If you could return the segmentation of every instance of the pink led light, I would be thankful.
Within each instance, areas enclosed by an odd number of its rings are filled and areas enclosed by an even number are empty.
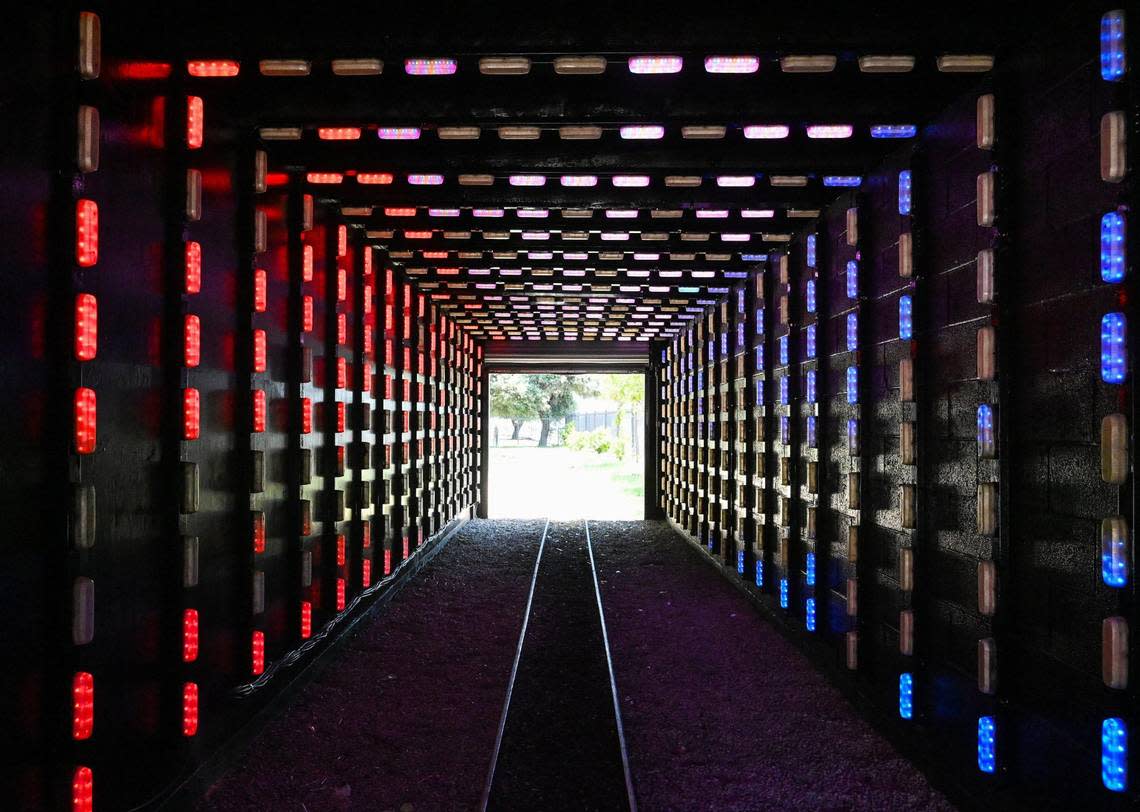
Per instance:
[[[744,188],[754,186],[756,181],[755,176],[749,175],[744,176],[717,176],[717,183],[718,187],[727,188]]]
[[[526,254],[528,259],[537,260],[549,260],[553,258],[553,252],[547,251],[527,251]]]
[[[456,217],[460,216],[460,209],[451,209],[429,208],[428,212],[430,217]]]
[[[504,214],[504,209],[474,209],[472,213],[475,218],[502,218]]]
[[[695,211],[697,219],[720,219],[727,218],[730,213],[726,210],[720,210],[703,209]]]
[[[410,174],[407,178],[409,184],[414,185],[423,185],[427,186],[434,185],[442,185],[444,181],[443,175],[438,174]]]
[[[718,55],[705,57],[704,66],[707,73],[714,74],[749,74],[757,72],[759,67],[759,58],[755,56],[731,56]]]
[[[457,64],[456,59],[446,58],[410,58],[405,60],[405,71],[408,75],[419,76],[439,76],[456,74]]]
[[[563,259],[569,261],[584,261],[588,259],[588,254],[585,252],[563,252]]]
[[[807,127],[807,134],[810,139],[845,139],[851,137],[853,133],[853,127],[850,125],[811,125]]]
[[[773,218],[775,214],[774,210],[766,209],[742,209],[740,213],[742,218],[749,219],[766,219]]]
[[[597,176],[591,175],[562,175],[560,181],[562,187],[591,187],[596,186],[598,180]]]
[[[680,72],[683,66],[683,58],[679,56],[640,56],[628,58],[628,66],[631,73],[644,75],[649,74],[674,74]]]
[[[548,217],[549,213],[547,209],[520,209],[516,211],[516,215],[520,218],[529,219],[544,219]]]
[[[746,139],[757,140],[766,140],[787,138],[790,132],[789,127],[785,125],[749,125],[744,127],[744,134]]]
[[[643,188],[649,186],[650,178],[644,175],[620,175],[612,177],[612,182],[613,186],[621,188]]]
[[[523,240],[548,240],[550,236],[549,232],[531,231],[523,231],[521,235]]]
[[[378,136],[382,140],[415,140],[420,138],[421,132],[420,128],[416,127],[380,127],[377,132]]]
[[[620,128],[620,134],[622,139],[627,140],[655,140],[663,138],[664,134],[664,127],[661,125],[627,125]]]
[[[638,210],[634,209],[635,210],[606,210],[606,217],[610,219],[634,219],[638,217]]]
[[[547,179],[542,175],[512,175],[508,177],[511,186],[534,187],[540,187],[545,185]]]
[[[634,259],[640,261],[657,261],[660,257],[660,253],[634,253]]]
[[[602,232],[600,236],[603,241],[628,241],[629,237],[629,234],[625,232]]]
[[[725,242],[746,242],[750,240],[750,234],[744,233],[721,233],[721,240]]]

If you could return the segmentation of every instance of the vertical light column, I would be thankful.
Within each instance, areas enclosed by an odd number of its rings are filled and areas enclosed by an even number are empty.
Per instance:
[[[324,246],[313,228],[313,198],[302,191],[303,175],[290,177],[289,197],[286,211],[291,315],[290,336],[292,367],[289,384],[290,413],[290,445],[293,452],[294,472],[291,519],[294,523],[288,535],[291,577],[296,579],[290,593],[295,596],[295,637],[302,642],[312,637],[315,613],[324,607],[327,597],[322,591],[322,582],[313,572],[321,567],[318,523],[322,517],[318,509],[328,466],[322,455],[326,448],[323,416],[317,411],[325,409],[325,382],[336,375],[335,363],[324,353],[320,359],[320,379],[314,377],[316,348],[321,348],[328,329],[327,285],[328,269],[324,260]],[[316,255],[316,248],[321,248],[321,262]],[[258,362],[255,357],[253,369],[258,372]]]
[[[395,273],[386,254],[381,274],[382,286],[379,299],[382,309],[381,332],[382,360],[382,380],[377,397],[381,400],[380,443],[377,457],[381,475],[383,533],[381,541],[383,553],[382,574],[387,577],[393,570],[393,551],[397,546],[400,510],[399,506],[400,486],[396,461],[398,457],[398,414],[396,400],[396,352],[398,317],[396,310],[396,296]]]
[[[774,330],[778,356],[773,360],[776,386],[776,415],[778,422],[779,459],[777,492],[778,496],[776,583],[780,608],[788,612],[794,612],[800,597],[799,583],[792,576],[801,564],[801,552],[799,542],[799,490],[797,449],[800,422],[796,419],[800,396],[797,373],[800,349],[798,339],[798,283],[801,277],[798,256],[795,263],[790,253],[779,254],[776,263],[775,295],[777,303],[777,324]]]
[[[250,349],[242,353],[243,365],[250,382],[250,394],[246,409],[249,433],[247,480],[248,502],[248,534],[244,540],[251,564],[248,597],[250,615],[249,674],[255,680],[265,673],[267,660],[265,609],[265,575],[263,563],[266,554],[267,536],[265,494],[265,461],[270,410],[267,373],[255,373],[251,361],[254,330],[270,330],[273,316],[268,307],[268,272],[259,266],[259,256],[268,248],[267,215],[256,203],[267,190],[267,152],[255,148],[252,154],[251,201],[245,228],[249,261],[244,270],[253,276],[240,288],[249,292],[240,298],[248,309],[248,318],[238,321],[247,326],[243,331],[244,345]],[[197,549],[193,553],[196,562]]]
[[[375,552],[376,546],[373,542],[377,500],[377,470],[373,462],[376,446],[376,337],[377,309],[376,302],[377,284],[372,246],[362,239],[363,235],[361,228],[354,228],[348,233],[353,245],[353,300],[358,303],[354,310],[353,326],[355,337],[353,344],[353,414],[351,432],[351,462],[353,470],[352,527],[352,547],[359,562],[350,579],[352,589],[368,590],[374,582]]]
[[[769,319],[772,311],[769,307],[767,294],[771,270],[768,262],[757,269],[751,281],[752,295],[753,328],[750,335],[750,350],[753,373],[750,379],[750,389],[752,393],[752,407],[748,416],[752,429],[752,441],[750,452],[753,459],[752,466],[753,507],[752,514],[753,532],[754,584],[762,589],[768,586],[768,572],[770,568],[769,543],[772,534],[771,515],[771,475],[770,442],[771,434],[770,405],[771,389],[769,372],[771,363]]]
[[[803,518],[798,535],[798,544],[803,552],[800,573],[805,626],[810,633],[825,629],[827,615],[826,590],[817,588],[819,572],[826,566],[827,545],[818,543],[818,525],[823,501],[820,494],[826,470],[820,459],[818,438],[821,424],[821,407],[826,377],[819,353],[819,303],[826,299],[826,288],[821,284],[819,268],[826,263],[826,240],[821,240],[817,232],[809,232],[805,238],[804,266],[797,283],[799,294],[797,298],[798,317],[802,400],[793,414],[799,426],[799,436],[795,454],[797,458],[800,504],[798,512]]]
[[[837,424],[846,432],[846,445],[849,464],[845,483],[840,483],[839,487],[844,495],[842,516],[847,538],[847,568],[845,590],[847,629],[845,633],[845,663],[849,670],[859,669],[859,589],[867,568],[860,566],[861,531],[866,462],[869,456],[862,440],[866,409],[867,376],[860,359],[859,348],[864,342],[867,330],[863,304],[866,296],[867,282],[861,269],[860,205],[857,197],[847,210],[844,233],[846,245],[851,251],[845,265],[845,290],[847,300],[843,315],[844,349],[847,354],[842,378],[844,410]],[[854,342],[849,341],[847,322],[854,316]]]

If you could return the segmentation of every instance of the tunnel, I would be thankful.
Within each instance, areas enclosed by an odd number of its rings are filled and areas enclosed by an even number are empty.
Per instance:
[[[1134,378],[1137,233],[1138,8],[1126,3],[589,3],[60,3],[13,5],[0,28],[8,67],[0,81],[3,275],[0,354],[2,549],[0,696],[5,810],[124,810],[992,810],[1134,809],[1140,801],[1130,737],[1140,723],[1134,651]],[[557,510],[489,512],[492,491],[492,375],[640,375],[636,517],[612,518],[570,481],[528,472],[526,484]]]

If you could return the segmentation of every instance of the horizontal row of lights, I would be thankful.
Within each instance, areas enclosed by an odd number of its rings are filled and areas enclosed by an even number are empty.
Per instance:
[[[385,217],[416,217],[420,211],[418,206],[395,206],[382,208]],[[694,209],[694,216],[698,219],[728,219],[731,215],[731,209]],[[494,219],[503,218],[508,210],[503,208],[474,208],[468,210],[473,217]],[[606,219],[638,219],[641,213],[638,209],[603,209]],[[515,210],[516,216],[523,219],[548,219],[551,209],[520,208]],[[775,217],[775,209],[740,209],[739,216],[744,219],[770,219]],[[455,218],[462,216],[463,210],[459,208],[429,208],[426,215],[433,218]],[[592,218],[595,209],[554,209],[562,212],[563,218],[576,219]],[[684,210],[648,210],[651,219],[676,219],[684,216]]]
[[[705,73],[715,75],[745,75],[757,73],[762,65],[759,55],[710,55],[702,59]],[[627,58],[626,64],[630,73],[636,75],[673,75],[683,71],[685,60],[681,55],[640,55]],[[786,73],[829,73],[836,69],[838,57],[828,54],[788,55],[779,58],[780,69]],[[856,62],[863,73],[910,73],[916,65],[916,57],[909,55],[862,55]],[[610,63],[605,56],[557,56],[553,61],[554,72],[561,75],[597,75],[605,72]],[[458,73],[458,60],[450,57],[406,58],[403,63],[404,73],[410,76],[450,76]],[[983,72],[993,69],[993,56],[973,54],[948,54],[936,57],[936,68],[942,72]],[[497,76],[530,74],[533,60],[525,56],[480,57],[479,70],[481,74]],[[237,60],[191,60],[187,64],[188,75],[199,78],[231,78],[239,75],[241,66]],[[259,61],[258,68],[262,76],[281,77],[308,76],[311,72],[311,62],[300,59],[268,59]],[[332,73],[342,76],[366,76],[383,74],[383,60],[372,58],[331,60]]]
[[[336,172],[307,172],[306,182],[316,185],[339,185],[348,177],[355,177],[358,184],[373,185],[391,185],[395,179],[392,173],[361,173],[354,175]],[[718,175],[715,179],[719,188],[753,188],[761,175],[749,174],[745,175]],[[609,177],[614,188],[648,188],[653,181],[649,175],[616,175]],[[550,178],[540,174],[512,174],[507,177],[510,186],[533,188],[544,187]],[[599,184],[599,175],[560,175],[559,184],[566,188],[592,188]],[[811,178],[806,175],[769,175],[770,186],[781,188],[807,187]],[[439,186],[445,183],[445,175],[430,173],[413,173],[406,176],[407,184],[415,186]],[[829,187],[856,187],[862,184],[862,177],[853,175],[826,175],[822,177],[823,185]],[[703,177],[699,175],[686,176],[666,176],[663,185],[672,188],[693,188],[702,185]],[[494,184],[495,177],[491,175],[458,175],[457,180],[460,185],[490,186]]]
[[[790,137],[793,128],[783,124],[751,124],[742,127],[743,136],[749,140],[781,140]],[[809,139],[847,139],[855,135],[855,126],[850,124],[812,124],[805,126],[804,132]],[[618,131],[622,140],[661,140],[668,133],[662,124],[632,124],[619,126]],[[915,124],[873,124],[868,127],[869,136],[878,139],[913,138],[918,132]],[[352,141],[361,139],[365,128],[350,126],[317,127],[318,139],[328,141]],[[502,140],[538,140],[545,128],[532,125],[506,125],[496,128]],[[604,128],[594,125],[570,125],[557,128],[562,140],[595,140],[601,138]],[[419,140],[423,134],[423,128],[411,126],[381,126],[375,129],[380,140]],[[725,137],[728,127],[721,125],[681,126],[681,136],[686,139],[720,139]],[[479,126],[437,127],[437,133],[442,140],[477,140],[483,132]],[[302,137],[302,129],[290,127],[279,128],[272,127],[261,129],[261,136],[268,140],[296,140]]]

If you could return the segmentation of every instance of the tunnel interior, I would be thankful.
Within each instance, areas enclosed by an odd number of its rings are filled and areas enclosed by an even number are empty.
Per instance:
[[[299,707],[319,719],[328,675],[353,673],[360,704],[386,668],[367,651],[428,652],[472,606],[511,606],[505,634],[482,632],[509,687],[489,708],[478,771],[455,766],[449,808],[754,808],[815,808],[841,801],[797,793],[758,768],[730,780],[726,764],[763,762],[764,746],[795,749],[808,776],[864,758],[870,795],[839,782],[850,808],[956,805],[962,808],[1128,808],[1138,800],[1130,736],[1139,722],[1130,628],[1135,623],[1132,314],[1138,118],[1136,15],[1119,3],[1072,3],[1046,16],[1029,4],[723,5],[708,10],[554,2],[538,7],[240,6],[218,14],[192,4],[59,4],[12,14],[1,34],[12,66],[0,81],[4,281],[0,378],[9,419],[0,422],[4,517],[2,713],[20,752],[4,766],[12,809],[266,808],[297,798],[259,777],[264,797],[228,794],[227,769],[254,769],[264,737]],[[644,522],[488,521],[489,375],[600,372],[644,375]],[[723,718],[758,726],[706,742],[709,762],[680,789],[658,781],[681,751],[650,737],[670,724],[621,702],[635,660],[675,693],[630,693],[659,706],[681,701],[677,737]],[[387,724],[440,688],[430,673],[402,681]],[[829,690],[833,723],[794,724],[782,709]],[[395,808],[398,795],[326,799],[318,808]],[[398,765],[399,730],[356,755]],[[575,730],[552,742],[541,714]],[[654,604],[654,583],[689,602]],[[404,772],[447,758],[429,749]],[[375,637],[395,617],[404,637]]]

